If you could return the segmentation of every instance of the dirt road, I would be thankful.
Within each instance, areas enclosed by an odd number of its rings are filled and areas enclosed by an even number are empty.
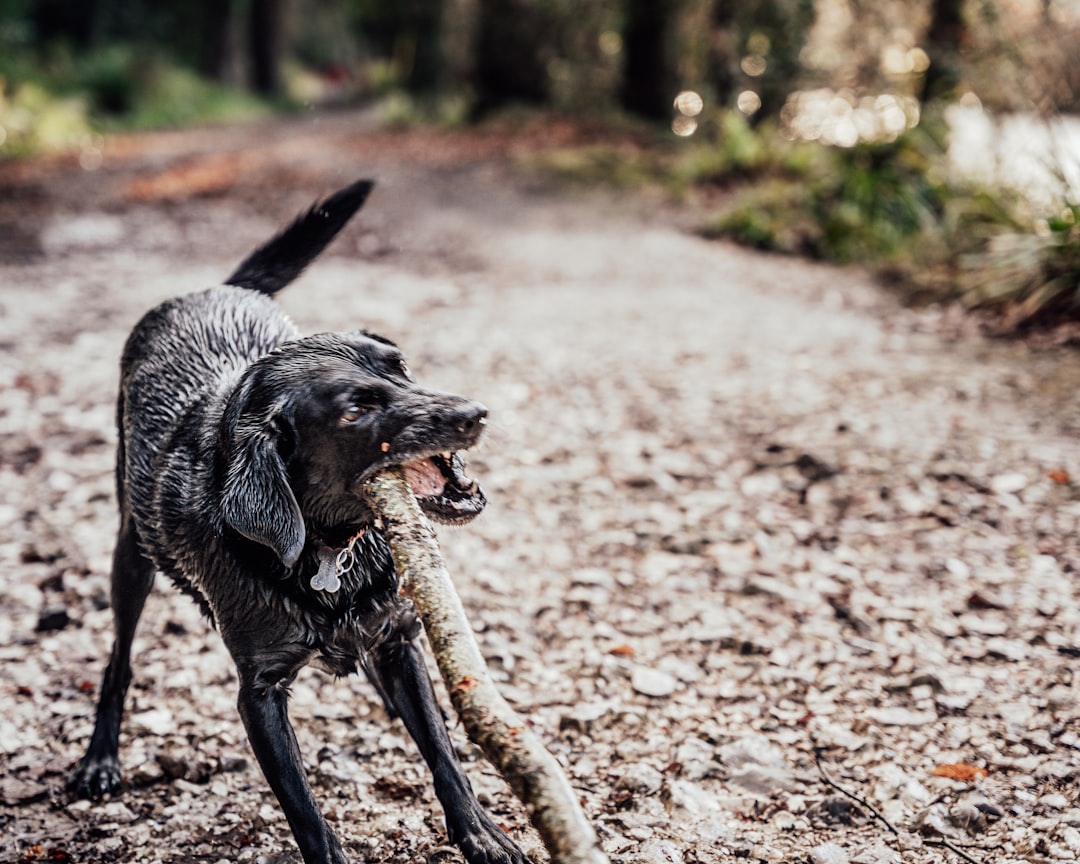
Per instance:
[[[492,410],[491,436],[469,464],[490,495],[489,511],[468,529],[443,532],[444,551],[496,679],[566,767],[615,862],[812,861],[821,864],[958,861],[999,862],[1073,861],[1080,853],[1080,727],[1078,582],[1080,364],[1076,357],[950,333],[940,313],[904,311],[862,275],[702,241],[679,229],[677,212],[650,199],[557,190],[516,165],[521,154],[567,140],[566,128],[532,129],[526,141],[504,133],[377,133],[365,117],[336,114],[254,127],[86,143],[81,159],[0,167],[0,861],[298,861],[287,826],[250,756],[236,712],[234,675],[220,641],[189,603],[160,579],[141,627],[121,753],[130,789],[105,803],[70,802],[62,787],[90,732],[92,706],[110,636],[106,577],[116,517],[111,474],[116,363],[127,329],[157,300],[215,283],[254,245],[314,198],[365,174],[380,182],[357,224],[281,300],[303,331],[372,328],[403,345],[421,382],[481,398]],[[355,862],[454,861],[422,762],[365,682],[307,672],[294,687],[293,716],[317,793]],[[502,824],[543,861],[519,805],[457,731],[474,783]]]

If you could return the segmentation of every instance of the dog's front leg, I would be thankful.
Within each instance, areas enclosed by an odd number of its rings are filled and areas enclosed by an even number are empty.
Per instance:
[[[528,864],[528,859],[503,830],[483,811],[456,756],[419,647],[402,632],[376,648],[372,660],[372,672],[378,677],[383,693],[401,718],[432,772],[435,792],[444,810],[450,839],[459,846],[469,864]]]
[[[306,864],[346,864],[347,860],[339,842],[321,814],[307,779],[298,745],[287,712],[287,679],[268,683],[253,676],[241,682],[238,705],[252,748],[261,767],[286,816]]]

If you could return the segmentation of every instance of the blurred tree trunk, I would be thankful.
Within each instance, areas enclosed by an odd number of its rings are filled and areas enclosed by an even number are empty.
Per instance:
[[[930,61],[930,65],[924,77],[921,97],[923,101],[950,96],[959,82],[957,62],[961,47],[968,38],[968,31],[964,13],[964,0],[931,0],[931,19],[927,34],[927,51]]]
[[[282,37],[282,0],[251,0],[250,29],[251,80],[253,89],[258,93],[269,96],[279,95],[282,89],[281,72]]]
[[[442,63],[441,48],[441,31],[443,7],[443,0],[412,0],[404,5],[411,56],[406,77],[406,86],[409,91],[420,94],[429,94],[438,90],[441,83]]]
[[[720,105],[732,105],[736,95],[739,76],[739,59],[737,47],[736,0],[713,0],[710,24],[710,65],[709,76],[715,91],[716,102]]]
[[[673,100],[677,89],[675,54],[672,39],[678,0],[625,0],[625,21],[622,34],[624,63],[620,96],[623,109],[650,119],[666,120],[671,117]]]
[[[800,55],[815,16],[815,0],[757,0],[757,2],[739,4],[738,16],[741,20],[739,44],[742,56],[760,53],[765,61],[764,72],[758,76],[751,76],[746,88],[756,91],[761,99],[761,107],[753,116],[754,122],[778,115],[790,95],[797,87],[803,69]]]
[[[231,62],[231,41],[230,37],[234,8],[234,0],[202,0],[200,26],[202,37],[199,48],[199,68],[203,74],[221,82],[226,82]]]
[[[473,75],[476,100],[475,113],[482,114],[500,106],[515,102],[545,103],[550,95],[549,78],[543,51],[550,32],[543,12],[534,0],[479,0],[477,12],[477,26],[475,63]]]

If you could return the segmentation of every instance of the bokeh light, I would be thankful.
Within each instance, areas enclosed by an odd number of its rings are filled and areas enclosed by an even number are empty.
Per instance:
[[[746,44],[747,51],[751,55],[757,55],[763,57],[769,54],[771,47],[771,41],[768,35],[760,31],[754,31],[748,38]]]
[[[691,90],[685,90],[678,93],[674,100],[674,107],[679,113],[688,117],[695,117],[699,115],[704,107],[704,101],[700,94]]]
[[[758,77],[764,74],[767,68],[767,62],[764,56],[756,54],[752,54],[743,58],[740,62],[740,67],[745,74],[751,77]]]
[[[967,91],[960,97],[959,102],[961,106],[971,109],[982,109],[982,103],[978,96],[973,91]]]
[[[673,132],[680,137],[688,137],[692,135],[697,131],[698,123],[694,118],[679,114],[673,120],[671,126]]]
[[[883,143],[893,141],[906,130],[917,125],[920,118],[919,101],[913,96],[889,93],[859,96],[847,89],[837,91],[827,88],[797,92],[789,97],[781,112],[781,118],[787,137],[797,140],[819,141],[833,146],[850,147],[860,143]]]
[[[750,90],[746,90],[739,93],[736,103],[740,111],[747,115],[751,115],[760,109],[762,104],[761,96],[754,91]]]
[[[619,55],[623,49],[623,41],[621,36],[618,32],[611,30],[601,32],[598,38],[598,46],[601,52],[605,55],[611,57]]]
[[[899,77],[915,74],[921,74],[927,71],[930,65],[929,56],[923,48],[917,46],[908,48],[901,44],[891,44],[882,51],[880,66],[883,72],[888,76]]]

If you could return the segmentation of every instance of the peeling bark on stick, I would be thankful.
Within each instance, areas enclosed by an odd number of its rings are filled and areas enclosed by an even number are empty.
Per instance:
[[[499,694],[490,677],[442,558],[435,534],[416,503],[401,469],[392,467],[366,482],[363,490],[373,510],[382,519],[403,593],[412,600],[424,624],[443,679],[470,739],[477,744],[523,802],[552,859],[553,864],[607,864],[607,858],[580,807],[576,795],[559,766],[528,727]]]

